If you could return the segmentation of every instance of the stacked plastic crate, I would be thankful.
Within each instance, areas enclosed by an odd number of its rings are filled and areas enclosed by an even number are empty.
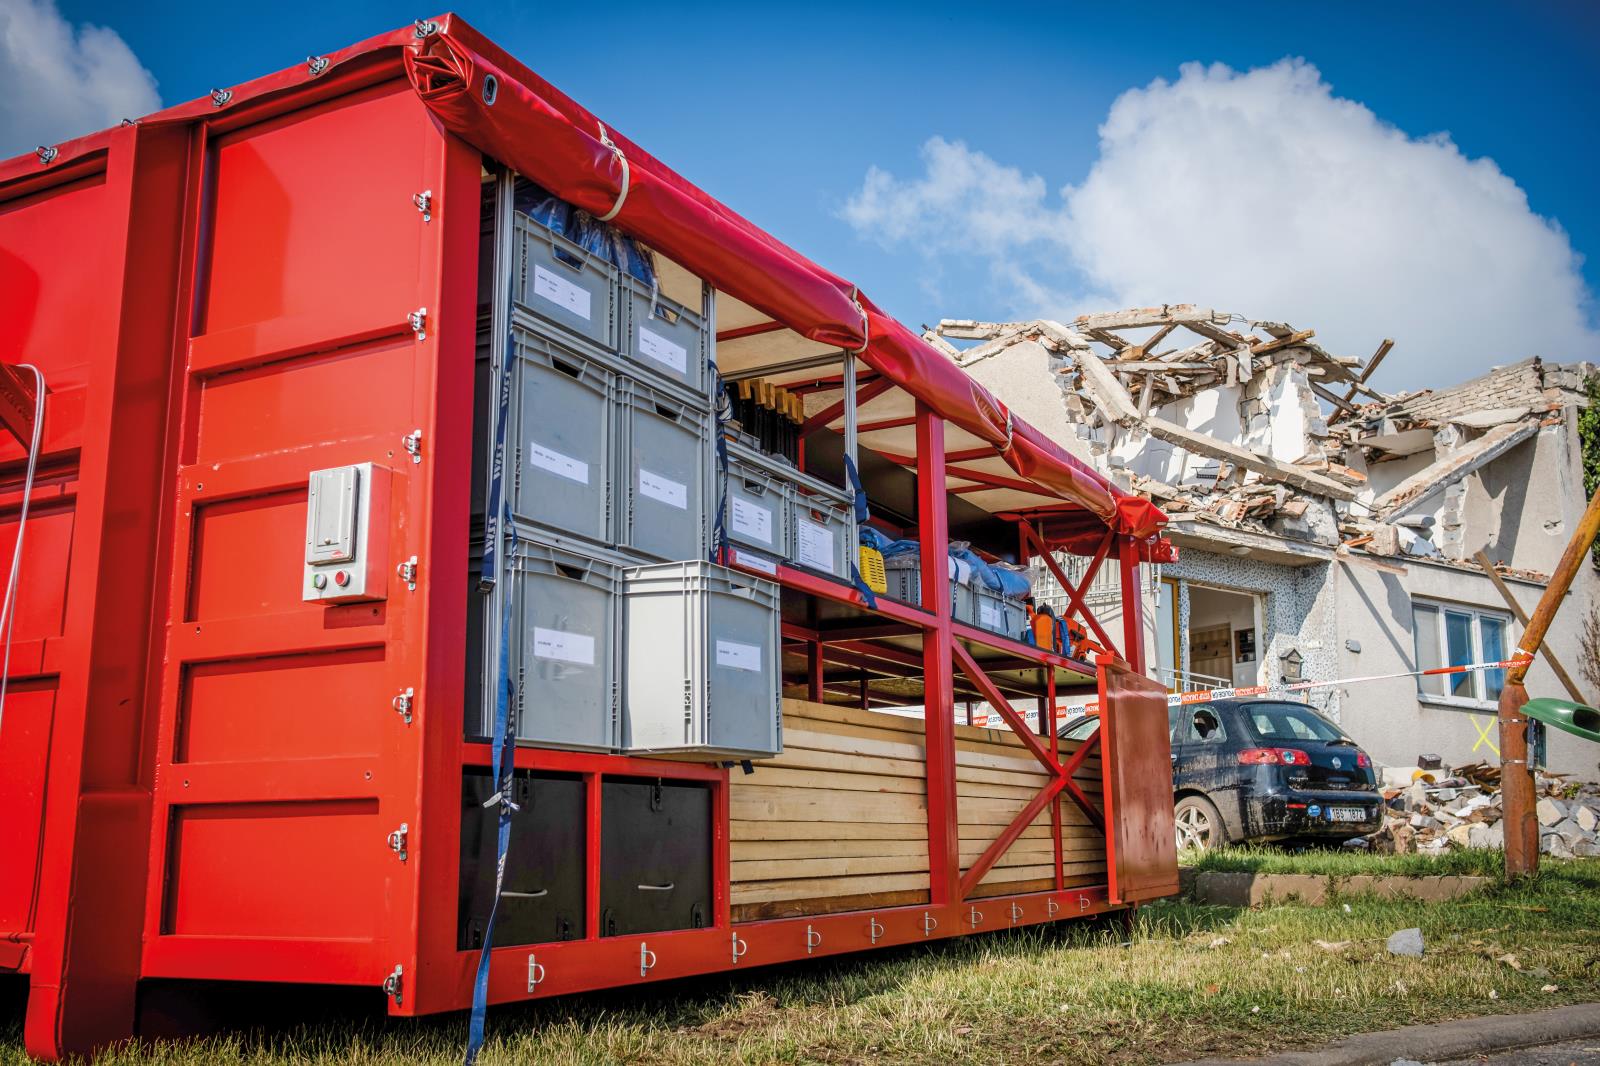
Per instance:
[[[854,557],[856,544],[852,496],[846,490],[803,472],[782,457],[765,453],[749,441],[736,436],[727,444],[727,464],[725,534],[742,559],[748,563],[753,555],[772,564],[779,561],[843,581],[851,580],[850,565]]]
[[[690,757],[757,755],[777,748],[778,685],[777,587],[709,563],[715,482],[711,295],[699,282],[696,300],[680,302],[662,292],[650,257],[613,231],[524,185],[518,185],[509,228],[511,290],[507,355],[512,373],[504,453],[517,548],[512,560],[518,739],[536,745],[603,751],[678,753]],[[727,707],[725,693],[741,693],[745,708]],[[648,680],[673,675],[671,687]]]

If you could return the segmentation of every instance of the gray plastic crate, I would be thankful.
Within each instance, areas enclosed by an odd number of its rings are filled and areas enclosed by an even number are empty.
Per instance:
[[[513,213],[513,300],[517,306],[534,320],[575,334],[611,353],[618,347],[618,271],[606,258],[589,251],[559,235],[521,212]]]
[[[517,681],[517,741],[542,746],[610,751],[618,744],[620,608],[624,566],[620,559],[563,539],[519,528],[519,545],[510,567],[515,625],[512,643]]]
[[[708,396],[709,325],[704,304],[692,307],[677,303],[627,273],[620,277],[621,302],[625,309],[626,337],[620,349],[628,367],[648,376],[668,382],[698,398]]]
[[[781,753],[781,672],[779,630],[779,587],[773,583],[701,560],[628,569],[624,578],[624,655],[621,748],[632,753],[651,752],[714,758],[761,758]]]
[[[796,480],[789,497],[791,517],[789,524],[790,546],[788,556],[796,565],[845,581],[850,581],[850,568],[856,540],[854,533],[854,511],[850,496],[842,490],[803,476]]]
[[[906,567],[885,569],[887,597],[918,608],[923,608],[920,584],[920,567],[914,563]],[[959,619],[962,611],[970,609],[965,606],[971,600],[971,589],[956,583],[952,579],[951,586],[952,616]]]
[[[616,374],[602,358],[575,345],[517,328],[514,332],[517,431],[514,443],[508,439],[508,454],[516,459],[513,513],[520,519],[564,535],[577,536],[608,545],[614,543],[614,421],[612,417]]]
[[[706,559],[711,469],[712,416],[708,408],[638,381],[620,380],[615,407],[619,447],[616,474],[619,499],[623,501],[618,543],[627,550],[665,561]]]
[[[1026,608],[1018,602],[1006,599],[999,594],[980,583],[970,587],[968,596],[955,615],[956,620],[1018,640],[1023,640],[1027,622]]]
[[[790,548],[790,482],[757,451],[735,441],[728,444],[727,511],[724,520],[729,541],[787,559]]]

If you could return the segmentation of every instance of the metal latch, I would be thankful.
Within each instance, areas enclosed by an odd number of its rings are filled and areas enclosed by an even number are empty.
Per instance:
[[[731,944],[732,964],[736,965],[743,956],[748,950],[748,944],[740,938],[737,932],[731,933]]]
[[[925,936],[929,936],[934,929],[938,927],[938,921],[932,916],[931,912],[925,911],[923,922],[923,927]]]
[[[393,698],[392,703],[393,707],[401,716],[407,726],[413,723],[413,710],[415,695],[414,688],[409,687]]]
[[[983,914],[973,907],[969,908],[969,922],[971,926],[975,928],[983,922],[984,918]]]
[[[419,564],[417,556],[414,555],[397,566],[397,572],[401,579],[407,584],[408,590],[415,591]]]
[[[397,964],[392,972],[385,977],[381,986],[384,993],[393,998],[397,1006],[403,1003],[403,967]]]
[[[823,937],[821,932],[808,925],[806,928],[806,935],[807,955],[812,954],[817,946],[821,944]]]
[[[431,222],[431,209],[433,198],[432,190],[425,190],[412,196],[413,202],[423,217],[424,222]]]
[[[421,464],[421,458],[423,430],[418,428],[403,436],[402,442],[406,452],[411,454],[413,464]]]
[[[528,974],[527,989],[528,993],[534,993],[538,984],[542,983],[545,977],[545,968],[536,962],[535,953],[530,953],[528,957]]]
[[[640,948],[640,977],[646,976],[649,970],[655,967],[657,960],[656,954],[648,949],[645,943],[641,941]]]
[[[1018,904],[1014,902],[1010,905],[1009,912],[1009,916],[1013,925],[1023,917],[1023,908]]]
[[[408,823],[402,823],[399,827],[388,835],[387,842],[390,849],[396,852],[400,861],[404,862],[408,860],[407,842],[409,831]]]
[[[414,332],[418,341],[426,340],[426,332],[427,310],[425,306],[409,313],[408,320],[410,327]]]

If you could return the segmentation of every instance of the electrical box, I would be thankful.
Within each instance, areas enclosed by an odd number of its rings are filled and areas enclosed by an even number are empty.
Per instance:
[[[390,472],[369,462],[310,472],[308,484],[306,539],[303,580],[303,601],[337,603],[383,599],[386,595],[386,576],[389,482]]]

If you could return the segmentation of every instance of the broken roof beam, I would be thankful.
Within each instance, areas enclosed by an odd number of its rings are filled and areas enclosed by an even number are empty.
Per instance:
[[[1065,351],[1071,354],[1073,363],[1078,369],[1080,382],[1096,404],[1111,421],[1123,426],[1131,426],[1140,420],[1139,412],[1129,392],[1118,380],[1105,361],[1089,349],[1081,336],[1059,323],[1041,320],[1038,324],[1040,330],[1058,351]]]
[[[943,337],[968,340],[991,340],[1006,332],[1020,330],[1029,324],[1022,322],[991,322],[972,320],[944,319],[936,327],[935,332]]]
[[[1159,417],[1150,417],[1143,423],[1152,436],[1183,448],[1191,453],[1232,463],[1270,479],[1318,495],[1344,501],[1354,501],[1358,496],[1358,491],[1333,479],[1191,430]]]
[[[1198,323],[1216,324],[1228,322],[1232,317],[1206,308],[1198,308],[1185,303],[1154,308],[1133,309],[1080,316],[1073,321],[1073,328],[1084,331],[1130,328],[1160,325],[1168,323],[1187,325]]]
[[[1448,487],[1537,433],[1540,427],[1538,419],[1497,426],[1477,440],[1444,456],[1416,473],[1373,501],[1372,510],[1388,521],[1405,515],[1433,496],[1438,491]]]

